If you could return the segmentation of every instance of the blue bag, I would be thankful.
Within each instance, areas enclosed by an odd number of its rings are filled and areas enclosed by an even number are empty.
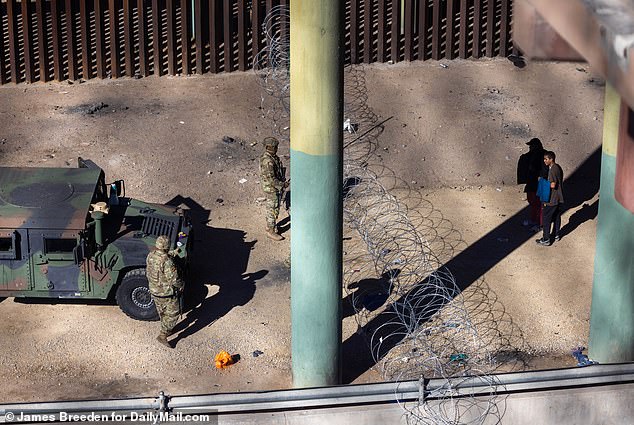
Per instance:
[[[549,202],[551,189],[549,180],[548,180],[541,177],[538,180],[537,195],[541,202],[545,202],[545,203]]]

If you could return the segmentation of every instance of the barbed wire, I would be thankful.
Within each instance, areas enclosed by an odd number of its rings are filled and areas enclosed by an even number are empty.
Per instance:
[[[261,98],[261,106],[262,116],[272,123],[272,133],[282,141],[290,142],[289,122],[290,118],[290,40],[288,36],[290,29],[290,12],[287,6],[274,6],[265,17],[263,24],[265,39],[264,48],[255,55],[253,67],[263,91]]]
[[[461,236],[433,205],[381,163],[376,151],[387,119],[380,120],[368,105],[365,73],[362,66],[346,66],[344,73],[343,183],[344,239],[344,294],[354,312],[358,333],[366,337],[376,368],[384,379],[392,381],[439,378],[445,383],[415,403],[402,404],[409,424],[480,424],[495,417],[501,419],[504,401],[496,393],[497,384],[490,373],[504,363],[520,367],[516,353],[524,347],[523,337],[508,315],[489,297],[492,293],[482,278],[462,292],[453,275],[443,264],[465,246]],[[273,125],[273,133],[289,142],[290,93],[289,14],[287,7],[279,6],[271,10],[265,20],[266,47],[258,53],[255,70],[263,88],[262,113]],[[475,397],[463,392],[464,386],[475,381],[488,390],[489,397]]]

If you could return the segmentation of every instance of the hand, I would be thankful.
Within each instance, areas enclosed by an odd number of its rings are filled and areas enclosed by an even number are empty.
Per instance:
[[[290,185],[290,180],[286,181],[285,180],[283,187],[285,189],[289,187]]]

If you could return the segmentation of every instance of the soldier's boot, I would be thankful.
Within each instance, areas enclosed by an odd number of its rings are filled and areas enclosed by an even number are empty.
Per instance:
[[[276,229],[273,227],[274,228],[267,227],[266,232],[267,237],[268,237],[273,240],[278,241],[280,241],[284,239],[284,237],[277,233]]]
[[[173,348],[167,339],[167,333],[163,332],[161,332],[157,338],[157,341],[166,346],[169,348]]]

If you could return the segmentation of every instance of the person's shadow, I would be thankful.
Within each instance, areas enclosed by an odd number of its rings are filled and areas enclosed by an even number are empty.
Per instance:
[[[577,227],[588,220],[592,220],[596,218],[598,214],[598,208],[599,200],[597,199],[591,204],[584,203],[580,209],[575,212],[568,218],[568,222],[563,226],[561,228],[559,233],[562,238],[568,234],[572,233]]]
[[[362,309],[369,311],[374,311],[383,305],[389,297],[392,287],[392,280],[397,278],[400,273],[400,269],[392,269],[385,272],[378,278],[370,278],[359,280],[348,285],[348,289],[356,289],[356,291],[350,293],[347,297],[342,300],[342,318],[352,316]]]
[[[167,203],[171,205],[184,205],[189,208],[193,226],[194,242],[190,265],[190,273],[185,291],[184,316],[173,331],[178,334],[172,342],[174,346],[181,340],[208,326],[231,311],[234,307],[244,305],[254,297],[256,281],[267,275],[268,271],[264,269],[254,273],[245,273],[250,253],[257,241],[245,241],[245,232],[240,230],[208,227],[209,210],[206,210],[193,200],[179,196]],[[219,292],[208,297],[207,283],[219,286]]]

